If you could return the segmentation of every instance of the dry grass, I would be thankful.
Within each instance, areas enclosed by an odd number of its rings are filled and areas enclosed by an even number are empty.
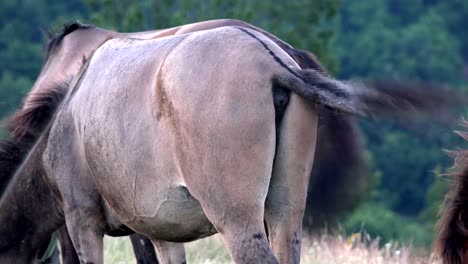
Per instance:
[[[441,263],[432,256],[428,256],[417,250],[407,247],[401,248],[388,243],[383,247],[378,247],[378,241],[376,240],[366,243],[361,242],[360,235],[354,235],[346,239],[339,237],[324,236],[317,238],[311,238],[303,240],[301,263],[328,264],[388,264],[392,263],[405,264],[436,264]],[[204,264],[219,263],[232,263],[232,262],[219,234],[209,238],[186,244],[187,255],[188,263]],[[134,257],[129,239],[123,238],[105,238],[105,263],[125,264],[136,263]]]

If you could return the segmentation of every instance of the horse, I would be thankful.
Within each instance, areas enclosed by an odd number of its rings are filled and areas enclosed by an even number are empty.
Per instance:
[[[235,263],[299,263],[302,221],[317,132],[317,104],[338,112],[369,115],[380,110],[412,110],[423,99],[383,90],[378,91],[337,81],[316,69],[302,70],[282,48],[261,33],[243,27],[223,27],[189,34],[147,40],[135,39],[110,39],[98,48],[73,80],[59,109],[11,181],[0,203],[0,235],[10,239],[0,242],[0,261],[31,262],[39,246],[47,241],[53,231],[65,223],[81,261],[87,263],[102,263],[102,238],[103,234],[126,235],[130,229],[151,238],[156,244],[160,241],[186,242],[220,232]]]
[[[319,228],[323,226],[319,219],[326,219],[350,210],[356,206],[360,198],[358,192],[364,190],[364,186],[354,185],[354,188],[348,188],[350,184],[366,181],[366,177],[370,174],[363,156],[363,145],[359,136],[360,131],[353,117],[338,115],[324,108],[320,107],[319,133],[317,147],[321,154],[318,158],[313,169],[311,185],[309,186],[307,226],[311,228],[315,227]],[[54,83],[63,82],[75,76],[82,62],[94,50],[106,39],[118,37],[127,37],[147,39],[173,35],[177,35],[225,26],[241,26],[260,32],[271,39],[284,50],[304,69],[309,68],[318,69],[325,73],[326,69],[321,65],[314,55],[309,52],[294,48],[272,34],[243,21],[232,19],[218,19],[206,21],[165,29],[132,33],[119,33],[91,26],[74,23],[65,27],[61,34],[52,39],[48,46],[60,44],[61,48],[48,65],[45,65],[30,93],[25,99],[23,109],[35,109],[35,105],[30,102],[38,91],[46,91],[55,87]],[[8,127],[13,135],[21,135],[28,126],[17,122],[13,119]],[[330,206],[339,188],[341,200],[347,203],[342,206]],[[335,159],[338,154],[346,162],[341,166],[329,166],[329,161]],[[326,137],[331,134],[337,135],[332,140]],[[333,184],[329,184],[331,178],[333,178]],[[312,208],[320,208],[319,212]],[[53,73],[54,77],[48,77]]]
[[[451,175],[454,179],[448,192],[446,195],[444,203],[442,207],[440,219],[437,224],[437,235],[434,241],[435,251],[442,259],[444,264],[459,264],[468,263],[468,253],[467,248],[468,238],[467,225],[468,221],[467,217],[468,199],[468,150],[459,150],[448,152],[454,157],[456,172]],[[468,132],[456,131],[463,139],[468,140]],[[468,121],[463,120],[462,125],[468,128]]]
[[[220,19],[181,26],[169,29],[132,33],[118,33],[78,23],[66,24],[61,33],[52,36],[47,48],[48,52],[40,74],[31,91],[25,99],[24,106],[10,118],[7,126],[13,138],[2,143],[0,147],[6,155],[0,156],[0,162],[4,164],[0,183],[6,185],[14,171],[24,158],[31,145],[38,137],[39,133],[48,122],[54,110],[53,105],[60,101],[67,87],[66,83],[76,75],[84,59],[90,56],[91,52],[107,39],[118,37],[149,38],[181,34],[229,25],[246,27],[264,33],[278,44],[303,68],[316,68],[325,73],[325,70],[312,54],[291,47],[271,34],[242,21],[230,19]],[[341,181],[345,186],[351,176],[349,171],[355,172],[351,177],[355,179],[365,175],[361,150],[362,146],[357,135],[357,127],[352,117],[339,115],[320,107],[319,130],[317,148],[321,154],[316,160],[309,189],[308,204],[312,204],[316,207],[322,204],[330,204],[326,199],[331,199],[334,188],[330,188],[327,178],[333,177],[334,187],[339,186]],[[139,263],[154,263],[156,259],[150,241],[136,234],[130,236]],[[77,263],[78,260],[64,226],[59,233],[62,251],[65,263]],[[322,166],[338,153],[346,163],[341,166]],[[320,215],[330,215],[333,211],[330,206],[321,206]],[[343,201],[354,201],[352,194],[343,191],[340,196]],[[333,133],[333,137],[329,138],[325,136]],[[52,49],[56,50],[54,54],[50,54]],[[310,210],[308,219],[312,218]],[[340,188],[346,191],[350,188]],[[149,248],[141,248],[143,245]]]

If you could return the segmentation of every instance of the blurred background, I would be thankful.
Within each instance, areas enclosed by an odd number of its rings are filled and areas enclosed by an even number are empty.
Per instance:
[[[0,120],[3,120],[17,108],[37,77],[44,59],[44,47],[48,40],[44,30],[60,31],[64,23],[77,20],[81,22],[119,31],[139,31],[171,27],[199,21],[220,18],[235,18],[243,20],[271,32],[295,47],[311,51],[334,76],[341,79],[395,79],[427,82],[461,90],[468,90],[468,1],[464,0],[365,0],[355,1],[321,0],[308,1],[300,0],[273,0],[267,1],[237,0],[162,0],[158,1],[144,0],[127,1],[123,0],[67,0],[1,0],[0,8]],[[438,210],[450,181],[437,175],[451,166],[452,160],[441,150],[467,146],[451,131],[457,128],[457,124],[437,124],[424,119],[412,125],[386,120],[359,121],[369,169],[360,175],[354,175],[361,186],[355,189],[351,180],[348,187],[359,198],[349,207],[339,210],[340,201],[335,202],[339,212],[329,219],[329,227],[349,235],[365,230],[373,237],[380,237],[382,242],[395,241],[422,246],[430,246]],[[9,137],[5,130],[0,130],[0,137]]]

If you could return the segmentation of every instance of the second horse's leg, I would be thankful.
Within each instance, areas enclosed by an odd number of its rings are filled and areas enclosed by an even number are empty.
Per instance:
[[[130,238],[136,259],[137,259],[137,264],[157,264],[158,262],[153,244],[149,239],[142,235],[137,233],[131,235]]]

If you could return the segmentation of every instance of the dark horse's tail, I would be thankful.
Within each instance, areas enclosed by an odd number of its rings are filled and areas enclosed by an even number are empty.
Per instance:
[[[466,263],[465,254],[468,241],[468,150],[451,151],[455,159],[455,167],[461,168],[459,172],[453,175],[454,179],[449,192],[446,196],[441,217],[438,223],[438,233],[434,245],[437,253],[441,256],[444,264],[457,264]],[[468,141],[468,133],[462,132],[457,133]],[[468,127],[468,121],[463,121],[463,126]]]

